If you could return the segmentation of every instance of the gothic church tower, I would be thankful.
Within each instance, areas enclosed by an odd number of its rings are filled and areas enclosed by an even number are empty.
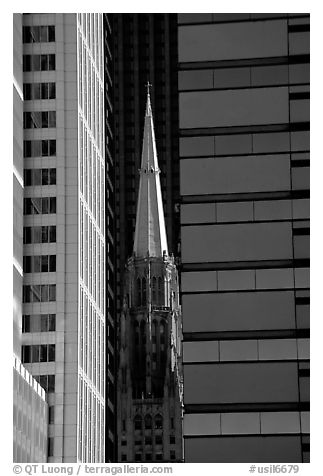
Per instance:
[[[132,256],[128,259],[125,274],[123,310],[118,323],[118,355],[117,410],[118,461],[139,462],[182,462],[182,410],[183,402],[181,352],[182,327],[178,277],[174,257],[168,255],[168,250],[160,182],[151,105],[148,89],[144,128],[144,132],[136,222],[134,246]]]

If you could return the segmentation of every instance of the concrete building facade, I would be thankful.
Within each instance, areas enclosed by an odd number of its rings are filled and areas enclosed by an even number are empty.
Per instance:
[[[29,373],[20,361],[21,348],[23,269],[23,196],[24,192],[23,169],[23,101],[22,18],[22,14],[13,14],[13,129],[15,133],[13,140],[13,461],[18,463],[38,461],[47,463],[47,415],[48,407],[45,392]]]
[[[24,190],[23,273],[22,362],[46,391],[49,408],[48,415],[48,462],[105,462],[105,312],[106,292],[105,269],[106,258],[105,241],[105,160],[103,14],[24,14],[22,35],[23,43],[23,136]]]

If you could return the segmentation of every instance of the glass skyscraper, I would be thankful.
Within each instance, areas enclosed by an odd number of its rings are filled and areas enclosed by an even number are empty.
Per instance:
[[[181,229],[181,282],[184,343],[184,434],[186,462],[305,462],[309,460],[309,120],[309,14],[179,14],[178,24]]]

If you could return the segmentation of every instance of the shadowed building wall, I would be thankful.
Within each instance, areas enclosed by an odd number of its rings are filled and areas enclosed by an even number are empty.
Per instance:
[[[309,14],[247,14],[178,14],[178,25],[181,225],[181,292],[183,312],[184,404],[185,462],[305,462],[309,460]]]

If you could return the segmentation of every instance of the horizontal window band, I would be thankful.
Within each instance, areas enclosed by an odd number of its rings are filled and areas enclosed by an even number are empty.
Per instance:
[[[309,305],[310,303],[310,297],[295,297],[295,304],[298,305]]]
[[[253,412],[292,411],[290,412],[298,411],[310,411],[310,402],[298,402],[296,403],[292,402],[288,403],[284,402],[274,403],[259,403],[231,403],[216,404],[212,403],[208,404],[184,404],[184,414],[205,413],[212,413]]]
[[[195,361],[183,362],[184,367],[189,367],[194,366],[199,367],[208,366],[212,366],[223,367],[229,365],[235,365],[237,364],[246,366],[270,364],[275,363],[279,364],[294,363],[308,361],[308,359],[297,359],[287,358],[285,359],[281,358],[275,359],[269,359],[257,360],[253,359],[245,360],[247,359],[241,360],[228,360],[218,361],[220,360],[214,361]],[[303,370],[308,370],[307,368]]]
[[[272,200],[275,199],[305,199],[310,198],[310,190],[293,190],[291,191],[263,192],[245,193],[214,194],[196,195],[187,195],[181,196],[180,203],[209,203],[224,202],[247,201]]]
[[[303,160],[292,160],[291,162],[291,166],[292,168],[305,167],[310,167],[310,161],[309,159],[305,159]]]
[[[305,32],[310,31],[310,24],[298,24],[294,25],[288,25],[288,31],[289,33],[298,32]]]
[[[299,377],[310,377],[310,369],[299,369],[298,372]]]
[[[209,26],[212,25],[224,25],[234,23],[234,24],[247,23],[263,22],[264,21],[284,19],[285,20],[288,18],[287,15],[282,13],[281,15],[277,15],[262,17],[255,17],[233,18],[220,21],[218,20],[192,21],[186,22],[178,21],[178,28],[189,26],[199,26],[203,27],[205,25]]]
[[[194,271],[213,270],[240,270],[245,270],[280,268],[302,268],[310,266],[310,259],[292,259],[290,260],[282,260],[246,261],[224,262],[212,262],[190,263],[183,263],[179,266],[182,272]],[[216,226],[220,224],[212,224]]]
[[[310,329],[300,329],[264,330],[258,329],[260,330],[234,331],[222,331],[218,332],[214,331],[206,332],[183,332],[183,342],[187,342],[221,340],[239,340],[262,339],[275,339],[279,338],[283,339],[288,338],[310,338]]]
[[[277,219],[274,218],[265,220],[260,218],[259,219],[236,221],[238,220],[232,221],[219,221],[199,222],[185,223],[181,223],[181,228],[184,228],[193,226],[204,227],[202,226],[225,225],[230,225],[241,224],[245,225],[249,224],[272,223],[282,223],[291,222],[292,220],[291,218]]]
[[[182,93],[200,92],[217,91],[223,91],[240,90],[253,89],[251,90],[260,89],[265,89],[272,86],[276,88],[289,86],[294,84],[298,86],[304,85],[305,86],[309,86],[309,82],[301,83],[282,82],[282,83],[273,82],[267,81],[269,82],[259,85],[252,84],[246,85],[240,85],[227,87],[223,86],[202,87],[190,88],[181,89],[179,86],[179,92]],[[309,99],[311,93],[307,92],[305,93],[289,93],[289,100],[305,99]],[[299,96],[304,95],[304,98]]]
[[[303,54],[301,55],[294,55],[278,57],[259,58],[224,60],[213,61],[179,62],[178,67],[179,70],[197,70],[202,69],[233,68],[251,66],[259,66],[276,65],[293,64],[310,63],[310,54]]]
[[[266,434],[260,433],[250,433],[246,434],[242,433],[217,434],[209,435],[210,434],[191,435],[183,435],[184,440],[193,439],[210,439],[237,438],[242,439],[249,438],[253,438],[257,437],[262,439],[267,438],[287,437],[300,437],[305,433],[296,432],[298,433],[291,433],[267,433]]]
[[[283,292],[294,291],[298,291],[300,290],[293,287],[289,288],[268,288],[254,289],[256,288],[248,289],[240,289],[216,290],[216,289],[209,291],[210,290],[192,291],[181,291],[181,296],[185,295],[204,294],[213,294],[236,293],[234,294],[241,293],[262,292],[276,292],[278,291]],[[300,288],[307,291],[309,291],[309,288]],[[301,304],[305,304],[303,301]],[[295,303],[296,301],[297,297],[296,299],[295,297]]]
[[[310,99],[310,92],[295,92],[293,93],[289,93],[289,99],[292,100],[299,100]]]
[[[310,122],[294,122],[296,123],[273,124],[238,126],[215,127],[201,128],[191,128],[185,129],[181,128],[179,132],[180,137],[193,137],[197,136],[220,135],[240,134],[255,133],[278,132],[285,132],[306,131],[310,130]]]
[[[237,152],[239,153],[221,154],[211,153],[203,155],[181,156],[179,160],[194,160],[199,159],[224,158],[228,157],[228,158],[237,156],[238,158],[243,157],[276,156],[286,156],[287,160],[292,153],[294,152],[288,151],[266,152],[249,152],[243,153]],[[308,153],[307,149],[302,151],[297,151],[297,153]],[[302,160],[294,159],[294,161],[300,162]],[[216,139],[217,135],[215,138]],[[308,160],[310,159],[305,159]]]
[[[293,228],[293,235],[296,236],[305,236],[310,235],[310,228]]]

